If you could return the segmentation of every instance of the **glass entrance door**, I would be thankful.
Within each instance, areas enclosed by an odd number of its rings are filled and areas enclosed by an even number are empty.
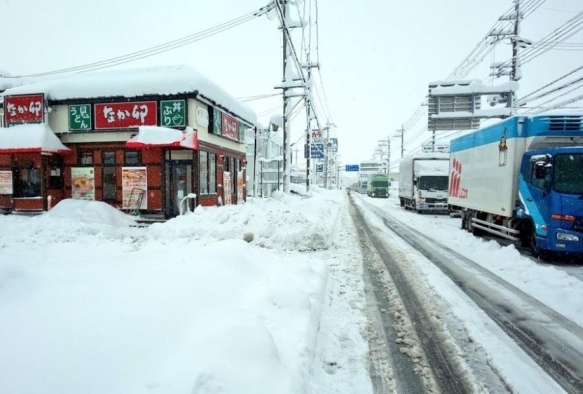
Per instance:
[[[177,161],[166,161],[166,177],[167,181],[166,188],[166,216],[170,217],[174,217],[180,214],[180,203],[183,198],[193,191],[192,172],[192,166],[191,162]]]

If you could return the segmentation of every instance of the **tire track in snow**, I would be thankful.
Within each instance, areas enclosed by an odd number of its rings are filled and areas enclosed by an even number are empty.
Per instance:
[[[404,306],[406,313],[411,319],[411,328],[415,333],[424,356],[424,360],[430,371],[425,370],[423,374],[415,374],[415,368],[409,368],[393,371],[399,375],[395,376],[396,385],[406,387],[412,384],[420,384],[421,375],[431,374],[431,383],[426,381],[422,382],[425,392],[435,392],[436,386],[438,391],[442,393],[468,393],[473,392],[472,384],[464,378],[466,372],[450,355],[450,349],[445,349],[444,340],[439,334],[440,330],[436,327],[429,313],[425,311],[415,292],[408,283],[398,264],[392,256],[395,252],[389,250],[368,224],[359,210],[355,209],[353,213],[353,217],[359,229],[359,235],[371,243],[384,263],[384,268],[389,272],[392,282],[395,286],[397,295]],[[396,334],[393,321],[386,316],[383,321],[388,344],[397,340],[392,340]],[[390,346],[393,360],[398,359],[393,346]],[[388,295],[378,294],[379,302]],[[419,392],[418,388],[413,387],[411,391],[402,392]],[[412,377],[412,372],[417,377]]]
[[[453,281],[462,290],[548,374],[568,393],[583,393],[583,328],[548,307],[464,256],[395,219],[390,217],[380,209],[371,205],[370,207],[383,221],[386,226],[433,263]]]

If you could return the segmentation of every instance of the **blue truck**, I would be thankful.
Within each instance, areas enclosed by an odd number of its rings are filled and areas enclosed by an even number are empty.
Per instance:
[[[448,203],[462,208],[462,228],[476,235],[487,233],[495,235],[530,248],[535,255],[544,258],[556,253],[583,256],[583,116],[579,115],[516,116],[452,140],[451,145]]]

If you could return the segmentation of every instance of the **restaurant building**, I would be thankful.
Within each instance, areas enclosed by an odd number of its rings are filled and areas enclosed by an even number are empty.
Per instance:
[[[250,109],[192,68],[185,66],[175,66],[69,75],[6,89],[2,94],[3,127],[0,131],[0,209],[6,211],[45,211],[66,198],[103,201],[128,212],[173,217],[196,205],[211,206],[242,203],[246,200],[246,157],[245,134],[253,132],[257,117]]]

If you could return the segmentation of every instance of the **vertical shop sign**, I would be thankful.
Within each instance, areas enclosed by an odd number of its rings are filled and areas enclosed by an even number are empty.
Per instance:
[[[0,195],[9,195],[13,194],[13,178],[12,171],[0,171]]]
[[[44,119],[44,94],[33,94],[31,95],[21,95],[7,96],[4,98],[5,120],[8,126],[15,124],[28,123],[42,123]]]
[[[213,107],[212,126],[212,133],[214,134],[221,135],[222,131],[222,120],[221,113],[218,109],[214,108]]]
[[[113,129],[135,127],[147,125],[150,126],[157,126],[157,102],[153,101],[144,101],[142,102],[128,102],[106,103],[99,103],[94,105],[95,121],[95,129]]]
[[[221,136],[237,141],[239,140],[238,132],[238,128],[237,121],[233,118],[223,113],[222,116],[222,129]]]
[[[71,167],[72,185],[72,199],[89,200],[95,200],[95,188],[94,184],[95,180],[94,175],[94,167]]]
[[[196,108],[196,122],[200,127],[207,128],[208,130],[209,122],[209,116],[208,109],[205,108],[197,105]]]
[[[186,127],[186,100],[161,100],[160,103],[160,120],[161,126],[170,127]]]
[[[122,167],[122,201],[123,209],[147,209],[147,167]],[[141,203],[137,206],[139,199],[141,199]]]
[[[238,141],[241,142],[245,142],[246,128],[245,124],[239,122],[238,125],[238,137],[239,135]]]
[[[69,105],[69,131],[86,131],[91,129],[92,121],[91,104],[82,104],[80,105]]]
[[[232,190],[231,173],[229,172],[224,172],[223,177],[223,185],[224,197],[225,205],[230,205],[232,204],[231,193],[232,195]]]

